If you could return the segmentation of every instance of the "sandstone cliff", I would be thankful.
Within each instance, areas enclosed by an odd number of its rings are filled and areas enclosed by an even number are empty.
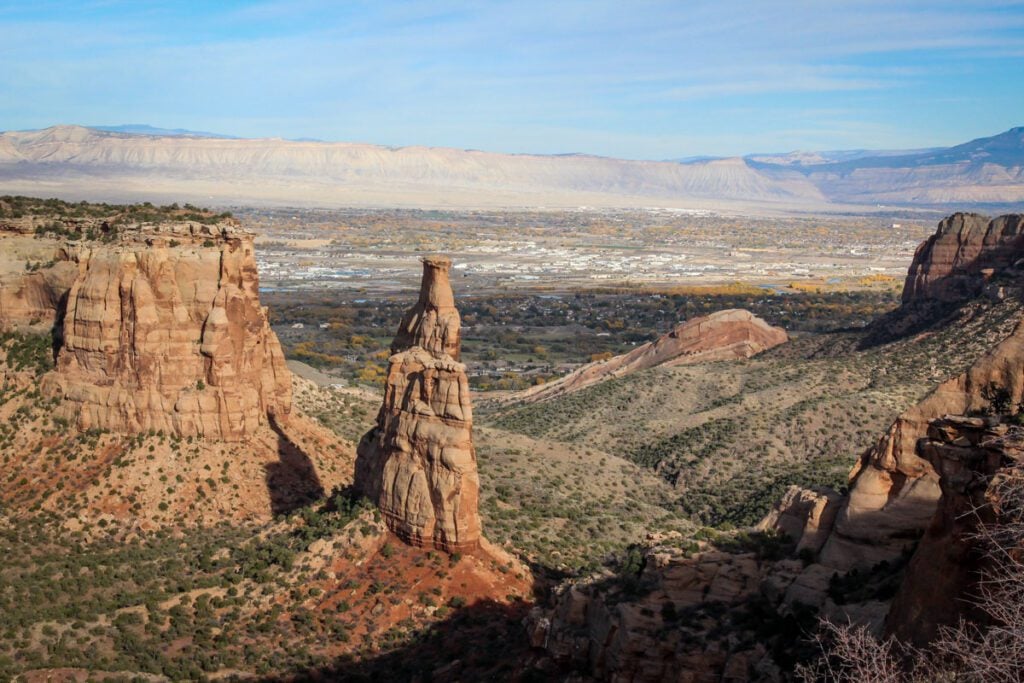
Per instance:
[[[215,237],[183,229],[168,236],[138,236],[110,246],[80,246],[76,255],[78,269],[64,308],[56,370],[44,379],[44,390],[63,399],[61,414],[73,420],[80,429],[98,428],[123,433],[160,431],[179,436],[208,436],[225,440],[240,440],[271,420],[284,425],[290,413],[291,387],[280,345],[259,302],[257,276],[252,238],[222,226]]]
[[[30,223],[0,220],[0,331],[25,330],[31,328],[48,331],[54,325],[58,311],[78,272],[73,251],[55,240],[41,240],[24,233],[22,223],[30,227]]]
[[[1020,501],[1000,501],[1001,486],[1008,477],[1020,477],[1024,458],[1024,429],[1003,423],[996,418],[968,418],[951,416],[932,422],[919,447],[920,454],[930,462],[939,474],[942,496],[938,508],[907,569],[901,589],[894,600],[886,622],[886,630],[903,641],[922,647],[934,638],[940,626],[956,624],[961,617],[984,621],[987,616],[975,606],[984,572],[989,564],[978,538],[981,525],[999,523],[1001,504],[1018,505]],[[1020,515],[1020,508],[1008,511]]]
[[[1024,215],[1014,214],[1001,216],[994,219],[971,213],[956,213],[942,220],[935,234],[917,248],[901,295],[904,303],[923,300],[934,301],[955,301],[977,295],[986,281],[996,273],[1013,265],[1024,256]]]
[[[1013,333],[980,358],[964,373],[939,385],[925,399],[902,414],[873,448],[864,453],[852,471],[849,497],[837,519],[835,528],[820,556],[823,564],[842,570],[892,559],[927,527],[940,494],[938,477],[932,465],[916,453],[916,443],[926,435],[929,421],[947,414],[958,414],[989,409],[993,397],[1004,391],[1012,402],[1019,402],[1024,382],[1024,328],[1019,324]],[[936,234],[920,245],[909,269],[903,292],[904,305],[893,315],[913,318],[921,307],[965,300],[980,293],[987,282],[1019,283],[1020,279],[1016,264],[1024,254],[1024,215],[1007,215],[991,220],[979,215],[957,213],[941,221]]]
[[[784,534],[796,542],[795,552],[806,550],[816,554],[828,539],[841,503],[841,496],[836,492],[824,487],[805,489],[792,485],[755,528],[763,532],[770,531]]]
[[[725,552],[708,547],[692,555],[669,546],[655,545],[643,550],[642,566],[613,576],[610,572],[563,584],[555,589],[552,608],[536,607],[525,624],[532,645],[544,651],[558,669],[586,672],[581,680],[624,681],[635,683],[773,680],[782,680],[781,670],[772,657],[773,640],[786,640],[799,634],[799,618],[781,615],[776,611],[787,587],[802,566],[799,561],[766,562],[754,552]]]
[[[989,409],[994,397],[1003,391],[1015,405],[1024,393],[1024,323],[1019,323],[1011,335],[974,363],[965,373],[940,385],[922,401],[902,414],[872,448],[865,452],[854,469],[848,498],[837,518],[834,530],[822,551],[821,562],[830,567],[843,570],[893,559],[926,528],[933,515],[940,493],[938,476],[931,464],[917,453],[917,441],[926,436],[929,422],[946,414],[962,414]]]
[[[579,390],[610,378],[620,377],[660,365],[677,365],[746,358],[788,341],[788,336],[782,328],[770,326],[763,320],[744,310],[724,310],[678,324],[672,331],[625,354],[586,365],[556,381],[527,390],[520,397],[528,401],[538,401]]]
[[[409,543],[449,551],[474,548],[480,543],[480,520],[478,514],[479,485],[472,436],[472,416],[466,367],[457,361],[460,352],[459,321],[449,279],[450,259],[439,257],[424,258],[424,274],[418,303],[404,316],[393,344],[383,402],[375,428],[366,434],[359,445],[356,467],[356,486],[378,505],[390,529]]]

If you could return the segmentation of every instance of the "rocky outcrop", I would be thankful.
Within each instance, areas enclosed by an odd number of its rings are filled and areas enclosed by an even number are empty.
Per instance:
[[[667,366],[746,358],[788,341],[788,336],[782,328],[770,326],[763,320],[745,310],[733,309],[718,312],[678,324],[672,331],[625,354],[586,365],[558,380],[526,391],[521,397],[528,401],[538,401],[579,390],[610,378],[622,377],[646,369],[661,365]]]
[[[784,534],[796,542],[796,552],[807,550],[816,554],[825,543],[831,530],[842,499],[836,491],[823,487],[803,488],[794,485],[789,487],[781,499],[775,503],[772,509],[756,527],[757,531],[772,531]]]
[[[629,681],[634,683],[720,681],[780,680],[780,672],[769,652],[769,637],[779,636],[765,622],[774,612],[788,582],[793,580],[800,562],[789,561],[770,567],[753,553],[729,553],[711,549],[689,556],[675,548],[654,546],[645,550],[642,570],[636,575],[601,575],[561,585],[554,592],[552,609],[534,608],[525,624],[532,645],[545,651],[557,666],[590,674],[585,680]],[[746,627],[767,629],[756,635]]]
[[[455,305],[449,274],[452,262],[447,257],[433,256],[423,260],[423,278],[418,302],[403,317],[391,346],[392,355],[418,346],[438,359],[447,356],[456,361],[461,359],[460,317]]]
[[[0,219],[0,331],[25,330],[33,328],[39,331],[50,331],[57,318],[57,313],[78,272],[74,251],[58,240],[37,239],[24,231],[22,224],[31,227],[31,222],[24,220],[16,222]]]
[[[374,429],[366,434],[359,445],[356,467],[356,487],[377,504],[391,530],[409,543],[450,552],[477,547],[480,541],[480,521],[478,513],[479,484],[472,435],[472,414],[466,367],[458,362],[460,351],[459,320],[449,280],[450,259],[442,257],[426,257],[419,302],[404,316],[393,343],[383,402]]]
[[[38,327],[49,330],[54,324],[59,310],[77,274],[76,264],[68,260],[61,260],[53,265],[33,272],[29,272],[16,276],[0,277],[0,330],[11,330]]]
[[[927,437],[920,442],[919,452],[939,473],[942,496],[938,508],[907,569],[902,586],[893,603],[886,622],[886,630],[903,641],[922,647],[933,639],[942,625],[954,625],[963,617],[976,621],[984,621],[986,615],[975,606],[979,593],[979,583],[987,566],[987,557],[977,537],[981,526],[1000,522],[1001,486],[1008,477],[1021,478],[1024,464],[1024,429],[1003,423],[995,418],[975,418],[948,416],[930,423]]]
[[[991,410],[995,401],[1017,406],[1024,394],[1024,323],[1020,323],[1009,336],[980,358],[963,374],[938,386],[923,401],[904,412],[874,446],[863,454],[852,474],[849,495],[836,520],[835,527],[821,552],[821,562],[830,567],[844,571],[857,566],[867,566],[897,557],[907,545],[920,536],[931,520],[940,496],[939,477],[932,464],[917,453],[917,441],[927,435],[929,421],[947,414],[962,414]]]
[[[77,274],[66,296],[56,369],[43,379],[44,390],[63,399],[60,411],[81,429],[97,428],[121,433],[160,432],[181,436],[205,436],[226,440],[242,440],[270,421],[286,424],[291,408],[290,378],[278,340],[259,301],[258,280],[252,238],[226,226],[201,232],[165,229],[165,234],[138,234],[108,245],[85,244],[77,248]]]
[[[971,213],[956,213],[942,220],[935,234],[918,247],[908,273],[902,295],[903,303],[919,301],[957,301],[977,295],[993,275],[1013,265],[1024,256],[1024,215],[1014,214],[1001,216],[994,219]]]

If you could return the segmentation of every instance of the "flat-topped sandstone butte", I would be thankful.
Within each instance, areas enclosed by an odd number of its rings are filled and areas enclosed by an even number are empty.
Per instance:
[[[252,236],[234,229],[231,225],[202,226],[172,224],[151,230],[127,231],[110,243],[83,243],[69,247],[77,272],[56,315],[55,335],[58,342],[56,370],[44,377],[43,390],[63,399],[59,412],[83,430],[97,428],[121,433],[162,432],[179,436],[207,436],[225,440],[241,440],[271,420],[286,424],[291,410],[291,385],[282,350],[260,302]]]

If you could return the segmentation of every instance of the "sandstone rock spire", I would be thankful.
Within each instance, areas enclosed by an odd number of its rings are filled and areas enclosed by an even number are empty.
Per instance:
[[[455,305],[449,275],[452,260],[445,256],[434,255],[423,258],[423,275],[419,300],[403,317],[390,349],[394,355],[417,345],[438,358],[446,354],[458,362],[461,354],[460,317]]]
[[[375,427],[359,443],[356,465],[356,487],[378,505],[390,529],[410,544],[451,552],[478,547],[480,540],[480,521],[478,513],[479,484],[472,435],[472,414],[465,366],[458,362],[460,355],[459,315],[455,307],[448,273],[452,262],[446,257],[432,256],[423,259],[424,270],[419,302],[404,315],[393,343],[383,402]]]

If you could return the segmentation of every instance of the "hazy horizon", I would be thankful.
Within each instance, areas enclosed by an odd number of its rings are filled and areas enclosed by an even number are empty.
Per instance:
[[[166,128],[145,123],[96,123],[58,122],[46,126],[0,132],[32,132],[61,127],[81,127],[103,132],[134,135],[177,136],[188,136],[221,139],[257,139],[280,140],[287,142],[307,142],[331,144],[363,144],[394,148],[413,147],[433,147],[501,154],[505,153],[498,150],[437,145],[412,144],[408,145],[390,145],[364,140],[325,139],[319,138],[291,138],[280,135],[269,135],[254,137],[240,136],[228,131],[203,131],[174,127]],[[947,145],[931,145],[913,148],[868,148],[862,147],[838,149],[758,149],[730,155],[716,154],[688,155],[674,158],[651,159],[631,158],[640,161],[665,161],[740,158],[807,152],[867,152],[876,151],[881,153],[911,151],[922,149],[937,149],[959,145],[978,139],[986,138],[1006,132],[1002,131],[983,132]],[[613,157],[583,150],[560,152],[515,152],[509,153],[530,156],[588,156],[631,159],[627,157]],[[1008,130],[1024,126],[1011,126]]]

